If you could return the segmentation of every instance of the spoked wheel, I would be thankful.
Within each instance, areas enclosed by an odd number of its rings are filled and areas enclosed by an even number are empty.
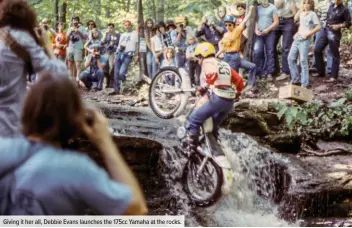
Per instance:
[[[172,68],[164,68],[159,71],[154,77],[150,85],[149,92],[149,100],[150,106],[155,114],[159,117],[165,119],[172,118],[174,113],[176,112],[179,107],[181,103],[180,89],[181,87],[182,79],[176,69]]]
[[[193,153],[184,168],[182,178],[184,189],[188,196],[196,205],[201,206],[210,206],[220,198],[221,194],[221,189],[223,182],[223,175],[222,170],[216,163],[212,158],[206,157],[198,153]],[[204,167],[200,173],[199,171],[203,164]]]

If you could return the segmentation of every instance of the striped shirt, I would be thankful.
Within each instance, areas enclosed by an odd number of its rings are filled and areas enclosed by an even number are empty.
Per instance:
[[[317,7],[316,12],[320,20],[321,26],[324,27],[326,26],[327,17],[327,13],[330,5],[330,2],[323,1],[325,2],[320,2]]]

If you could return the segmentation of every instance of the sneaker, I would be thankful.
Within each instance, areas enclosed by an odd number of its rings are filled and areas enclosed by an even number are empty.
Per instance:
[[[284,73],[282,73],[278,78],[277,76],[276,80],[279,81],[287,79],[289,76],[288,74]]]
[[[331,77],[327,80],[324,80],[324,82],[331,83],[333,83],[337,81],[335,78]]]
[[[267,77],[267,81],[273,81],[274,80],[272,75],[270,74],[268,74]]]

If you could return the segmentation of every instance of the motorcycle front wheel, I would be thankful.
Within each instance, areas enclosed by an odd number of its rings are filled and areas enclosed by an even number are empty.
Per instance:
[[[221,196],[221,189],[223,182],[223,175],[221,167],[219,167],[213,159],[209,157],[207,158],[203,155],[199,153],[193,153],[190,157],[184,168],[182,177],[182,181],[184,189],[190,200],[198,206],[204,207],[209,206],[216,202]],[[199,170],[203,163],[204,167],[200,173]]]
[[[160,118],[164,119],[168,119],[173,118],[175,113],[180,106],[181,100],[180,92],[174,92],[181,88],[182,79],[178,72],[176,68],[171,67],[167,67],[159,70],[152,80],[149,89],[149,104],[153,112]]]

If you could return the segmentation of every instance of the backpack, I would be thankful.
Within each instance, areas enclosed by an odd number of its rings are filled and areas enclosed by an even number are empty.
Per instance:
[[[4,175],[0,176],[0,215],[8,215],[13,214],[13,208],[19,208],[26,209],[20,206],[22,205],[14,205],[11,198],[11,193],[13,184],[15,181],[15,174],[14,176],[15,171],[30,159],[33,155],[39,151],[45,146],[41,145],[43,144],[30,142],[30,145],[28,151],[29,152],[25,158],[21,162],[11,169],[8,170]]]

